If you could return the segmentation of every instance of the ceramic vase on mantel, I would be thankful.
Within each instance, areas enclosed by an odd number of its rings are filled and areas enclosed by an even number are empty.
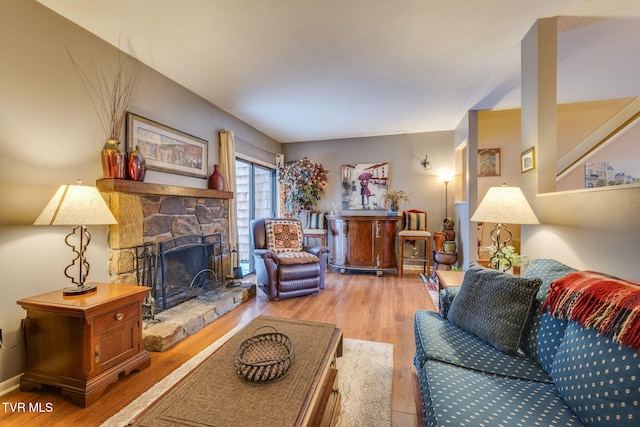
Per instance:
[[[208,188],[215,190],[224,191],[224,179],[223,175],[219,172],[219,166],[214,164],[214,172],[210,175],[208,183]]]
[[[103,177],[106,179],[126,179],[126,157],[125,153],[119,150],[118,146],[121,142],[115,139],[107,139],[107,147],[101,151],[101,156],[103,171]]]
[[[129,179],[142,182],[144,179],[146,172],[146,161],[139,148],[137,145],[134,150],[129,154],[128,163],[128,175]]]

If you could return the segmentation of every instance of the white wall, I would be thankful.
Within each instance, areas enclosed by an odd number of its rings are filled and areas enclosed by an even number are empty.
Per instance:
[[[0,156],[0,193],[3,201],[0,205],[0,266],[3,272],[0,287],[0,324],[5,345],[18,341],[20,322],[26,313],[15,303],[18,299],[60,289],[71,284],[62,271],[72,260],[72,253],[64,243],[64,236],[72,230],[66,227],[36,227],[31,225],[60,184],[74,183],[79,177],[89,186],[102,177],[99,156],[105,137],[94,110],[67,53],[67,48],[87,72],[92,73],[94,63],[108,71],[117,61],[116,49],[32,0],[2,1],[0,13]],[[156,121],[209,141],[209,168],[218,160],[218,131],[222,128],[232,129],[238,137],[271,152],[280,152],[280,144],[137,61],[130,61],[129,70],[140,72],[134,103],[129,110]],[[87,254],[91,267],[89,281],[108,281],[107,262],[106,226],[91,226],[92,241]],[[0,350],[0,394],[4,381],[21,373],[24,368],[24,346],[20,345],[12,351]],[[207,180],[202,179],[150,171],[145,181],[204,188]]]
[[[533,225],[522,226],[522,250],[533,258],[552,257],[575,268],[596,270],[633,280],[640,280],[640,269],[637,264],[637,255],[640,251],[640,223],[637,218],[640,207],[640,185],[617,188],[569,191],[556,191],[556,175],[558,152],[556,79],[557,61],[557,24],[555,18],[546,18],[538,21],[523,40],[522,47],[523,64],[522,93],[522,150],[536,146],[537,169],[522,174],[521,181],[525,193],[543,226]]]

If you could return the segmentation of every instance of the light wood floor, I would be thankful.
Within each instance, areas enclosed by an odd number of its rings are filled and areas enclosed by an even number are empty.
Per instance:
[[[197,333],[185,339],[163,353],[152,353],[152,364],[148,369],[122,377],[118,383],[111,385],[100,399],[88,408],[79,408],[66,399],[61,398],[58,390],[44,388],[40,391],[26,392],[14,391],[0,398],[3,403],[0,413],[0,425],[21,426],[47,425],[52,426],[98,426],[168,374],[237,325],[248,323],[251,319],[260,314],[296,319],[334,323],[342,329],[346,338],[385,342],[394,344],[393,413],[393,426],[413,427],[417,424],[411,366],[415,348],[413,333],[413,315],[417,309],[435,309],[426,288],[416,275],[407,274],[402,278],[391,275],[376,276],[371,274],[346,274],[328,273],[326,280],[326,289],[318,295],[271,302],[259,291],[257,297],[218,319]],[[11,412],[6,404],[24,402],[27,408],[30,402],[40,402],[43,411],[53,411],[39,413]]]

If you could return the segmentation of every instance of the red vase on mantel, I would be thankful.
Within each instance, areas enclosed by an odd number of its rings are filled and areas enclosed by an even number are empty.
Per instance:
[[[129,153],[128,166],[128,175],[131,180],[142,182],[144,179],[146,172],[146,161],[139,148],[139,146],[136,146],[134,151]]]
[[[121,142],[116,139],[107,139],[107,147],[102,150],[101,155],[103,171],[103,177],[106,179],[126,179],[126,157],[125,153],[119,150],[118,146]]]
[[[223,175],[219,172],[219,166],[214,164],[214,172],[210,175],[208,183],[208,188],[215,190],[224,191],[224,179]]]

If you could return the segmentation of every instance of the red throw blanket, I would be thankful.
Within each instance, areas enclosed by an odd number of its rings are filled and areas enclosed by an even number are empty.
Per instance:
[[[640,352],[640,283],[621,279],[600,273],[588,271],[570,273],[551,283],[549,293],[542,308],[543,313],[548,308],[551,315],[558,318],[576,321],[585,328],[596,328],[601,334],[636,350]]]

